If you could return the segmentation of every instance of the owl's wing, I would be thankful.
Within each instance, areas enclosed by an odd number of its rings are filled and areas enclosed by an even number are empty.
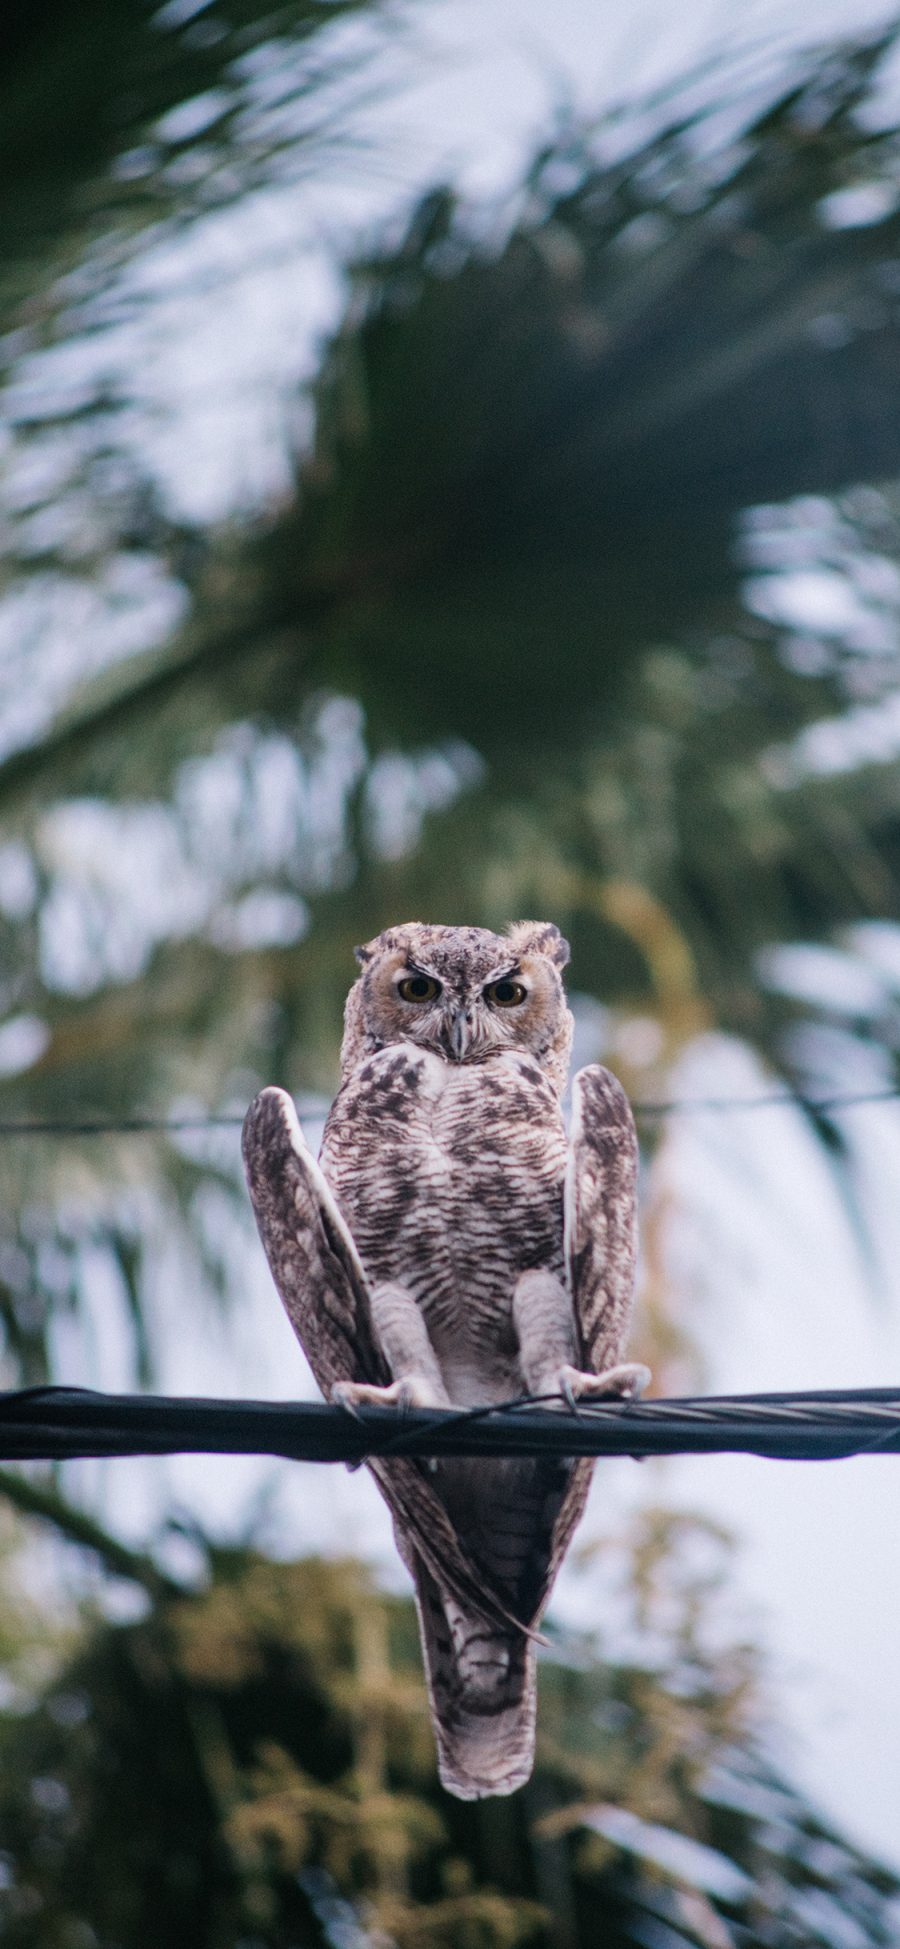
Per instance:
[[[248,1187],[259,1232],[277,1289],[318,1384],[328,1399],[335,1381],[354,1380],[384,1386],[392,1377],[374,1331],[367,1281],[353,1238],[322,1172],[306,1145],[291,1097],[281,1089],[267,1088],[252,1103],[245,1118],[242,1144]],[[369,1463],[393,1516],[401,1552],[411,1571],[418,1555],[444,1590],[491,1623],[521,1623],[486,1586],[484,1573],[470,1559],[442,1502],[435,1493],[424,1462],[401,1456]]]
[[[633,1304],[637,1235],[637,1191],[638,1143],[632,1111],[620,1082],[607,1069],[597,1065],[582,1069],[573,1081],[569,1161],[565,1188],[564,1249],[580,1344],[580,1358],[585,1370],[599,1373],[622,1360]]]
[[[246,1176],[257,1225],[279,1295],[317,1381],[327,1400],[336,1381],[354,1379],[382,1386],[392,1379],[374,1333],[365,1274],[351,1235],[323,1173],[306,1144],[291,1097],[283,1090],[267,1087],[251,1103],[244,1122],[242,1145]]]
[[[599,1065],[581,1070],[573,1081],[569,1160],[564,1195],[564,1246],[579,1342],[578,1360],[586,1371],[599,1373],[618,1363],[624,1352],[632,1309],[637,1242],[637,1189],[638,1145],[633,1116],[622,1086],[611,1073]],[[594,1467],[591,1458],[573,1462],[546,1551],[538,1551],[534,1564],[535,1616],[539,1617],[586,1502]]]

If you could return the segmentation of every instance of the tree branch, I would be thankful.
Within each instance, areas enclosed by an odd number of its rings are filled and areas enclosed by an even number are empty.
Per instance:
[[[106,1531],[93,1517],[70,1503],[56,1490],[14,1470],[0,1468],[0,1493],[21,1513],[53,1525],[67,1540],[91,1551],[99,1558],[110,1573],[138,1583],[154,1598],[184,1594],[184,1587],[161,1570],[149,1555],[133,1550]]]

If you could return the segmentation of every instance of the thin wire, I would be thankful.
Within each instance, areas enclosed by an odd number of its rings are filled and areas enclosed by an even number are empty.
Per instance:
[[[498,1412],[497,1404],[489,1404],[467,1409],[452,1410],[444,1425],[446,1431],[452,1428],[457,1430],[495,1416]],[[415,1453],[417,1436],[416,1431],[411,1432],[405,1427],[401,1427],[400,1431],[379,1450],[380,1455],[396,1455],[410,1452],[410,1445]],[[563,1397],[559,1395],[534,1395],[526,1393],[503,1404],[502,1412],[512,1413],[524,1408],[538,1407],[550,1402],[563,1402]]]
[[[84,1116],[73,1118],[46,1118],[0,1119],[0,1140],[28,1136],[57,1137],[150,1134],[166,1135],[217,1130],[240,1130],[244,1119],[241,1112],[214,1114],[202,1113],[172,1117],[138,1115],[126,1117]],[[774,1091],[754,1097],[711,1096],[632,1101],[632,1108],[637,1121],[657,1121],[674,1114],[751,1112],[781,1107],[798,1108],[810,1113],[828,1115],[843,1109],[900,1100],[900,1086],[837,1093],[822,1097],[811,1097],[800,1092]]]
[[[93,1117],[39,1119],[35,1118],[0,1120],[0,1138],[19,1136],[89,1136],[113,1134],[177,1134],[181,1132],[221,1129],[240,1129],[244,1118],[240,1113],[200,1114],[170,1118],[146,1115],[117,1118],[99,1116]]]

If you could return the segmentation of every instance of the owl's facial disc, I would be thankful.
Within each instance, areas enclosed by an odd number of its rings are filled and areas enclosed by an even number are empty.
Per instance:
[[[448,1063],[467,1066],[507,1056],[531,1058],[562,1090],[572,1028],[560,977],[569,951],[551,923],[519,922],[503,936],[477,927],[451,927],[411,922],[391,927],[356,952],[362,971],[348,998],[342,1061],[347,1073],[365,1054],[410,1042]]]

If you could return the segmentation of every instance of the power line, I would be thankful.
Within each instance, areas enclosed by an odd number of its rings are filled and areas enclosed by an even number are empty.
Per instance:
[[[711,1113],[741,1113],[786,1107],[824,1116],[855,1107],[900,1100],[900,1087],[891,1086],[877,1089],[837,1092],[816,1098],[802,1092],[772,1091],[754,1097],[714,1096],[631,1101],[637,1122],[655,1122],[676,1114]],[[145,1115],[115,1117],[84,1115],[79,1117],[0,1119],[0,1140],[21,1137],[81,1137],[139,1134],[175,1135],[220,1130],[240,1130],[244,1113],[237,1112],[216,1114],[202,1113],[172,1117]]]
[[[900,1088],[892,1086],[875,1090],[836,1092],[826,1097],[811,1097],[802,1092],[774,1091],[754,1097],[694,1097],[656,1101],[632,1101],[632,1107],[636,1118],[658,1119],[675,1113],[751,1111],[776,1107],[793,1107],[812,1113],[826,1115],[837,1110],[900,1099]]]
[[[900,1388],[765,1394],[632,1402],[613,1400],[580,1404],[576,1413],[546,1405],[558,1397],[535,1397],[473,1410],[408,1410],[363,1406],[355,1414],[324,1404],[109,1395],[85,1389],[39,1387],[0,1395],[0,1458],[9,1461],[194,1453],[267,1454],[300,1461],[358,1464],[370,1457],[513,1456],[638,1456],[736,1451],[784,1460],[833,1460],[866,1453],[900,1453]]]
[[[0,1120],[0,1139],[18,1136],[48,1136],[52,1137],[142,1134],[178,1134],[184,1132],[241,1129],[244,1115],[237,1113],[225,1113],[218,1115],[200,1113],[196,1115],[168,1117],[138,1115],[120,1118],[88,1115],[74,1118],[29,1118]]]

